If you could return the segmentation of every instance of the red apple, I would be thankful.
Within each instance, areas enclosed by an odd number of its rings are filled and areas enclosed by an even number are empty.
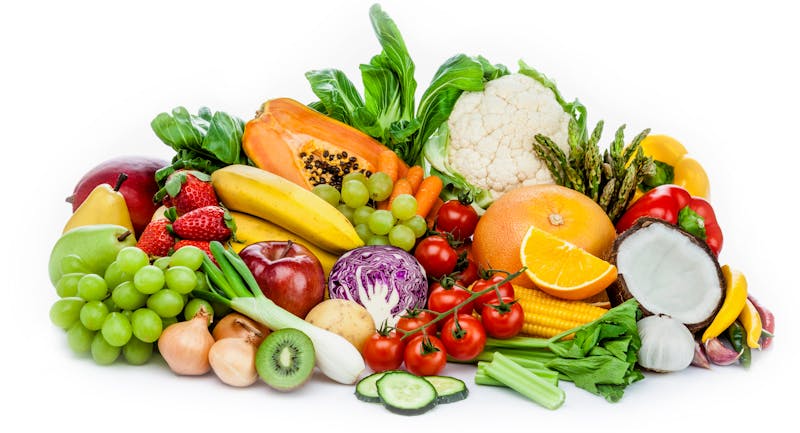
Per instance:
[[[301,318],[305,318],[306,314],[316,305],[323,301],[325,285],[325,275],[319,259],[307,248],[301,244],[289,241],[262,241],[247,246],[238,253],[253,274],[264,295],[281,307]]]
[[[122,184],[119,191],[125,199],[137,237],[142,233],[158,206],[159,205],[152,200],[159,188],[155,180],[155,172],[170,164],[160,159],[141,156],[121,156],[104,161],[93,168],[82,177],[75,187],[72,195],[66,200],[72,204],[73,213],[97,185],[105,183],[115,187],[120,173],[125,172],[128,177]]]

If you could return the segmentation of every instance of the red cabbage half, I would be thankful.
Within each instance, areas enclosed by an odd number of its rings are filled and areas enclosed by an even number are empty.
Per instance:
[[[384,321],[393,326],[401,315],[409,308],[423,308],[426,303],[428,286],[425,271],[418,261],[410,254],[399,248],[390,246],[365,246],[345,252],[332,267],[328,282],[329,298],[352,300],[364,306],[373,318],[377,329]]]

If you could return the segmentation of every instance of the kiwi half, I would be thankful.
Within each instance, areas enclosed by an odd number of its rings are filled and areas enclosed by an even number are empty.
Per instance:
[[[256,353],[255,362],[256,370],[260,378],[269,386],[279,391],[289,391],[301,386],[311,377],[315,364],[315,352],[312,341],[305,333],[293,328],[286,328],[270,333],[260,345]]]

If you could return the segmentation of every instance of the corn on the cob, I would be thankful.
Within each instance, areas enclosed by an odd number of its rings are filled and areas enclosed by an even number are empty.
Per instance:
[[[521,332],[529,336],[549,338],[565,331],[590,322],[605,314],[609,310],[580,301],[573,301],[560,299],[547,294],[537,289],[531,289],[514,285],[515,295],[524,312],[524,324]]]

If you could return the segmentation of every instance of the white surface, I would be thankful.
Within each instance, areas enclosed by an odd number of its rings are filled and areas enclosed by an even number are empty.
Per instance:
[[[721,260],[744,270],[753,292],[777,315],[778,337],[770,351],[755,354],[750,371],[739,368],[691,369],[673,375],[651,375],[630,387],[623,400],[615,405],[565,384],[568,399],[562,408],[551,413],[508,391],[470,385],[471,397],[462,403],[438,407],[420,419],[391,415],[381,407],[355,401],[352,387],[335,385],[318,376],[300,391],[282,395],[261,385],[242,390],[224,387],[212,374],[201,378],[177,377],[156,361],[145,367],[101,367],[69,353],[63,333],[50,324],[46,313],[56,297],[45,270],[48,253],[70,211],[63,201],[83,172],[105,159],[122,154],[172,156],[148,128],[155,114],[181,104],[195,111],[201,104],[249,119],[264,99],[286,95],[308,103],[313,97],[302,73],[313,68],[339,67],[358,82],[357,65],[380,51],[366,15],[371,2],[292,2],[126,2],[6,2],[0,7],[2,144],[4,313],[1,328],[6,336],[0,358],[4,403],[0,408],[2,431],[53,429],[65,431],[216,431],[330,428],[335,431],[409,431],[424,424],[428,432],[469,425],[468,431],[506,431],[503,421],[525,431],[697,431],[704,428],[768,431],[786,421],[797,386],[797,231],[796,215],[798,147],[796,134],[798,86],[796,13],[786,7],[747,3],[667,2],[655,7],[632,2],[508,2],[381,2],[400,28],[417,67],[418,86],[423,89],[437,67],[453,53],[480,54],[514,68],[520,58],[555,79],[566,99],[579,98],[589,109],[591,123],[604,118],[609,131],[626,122],[629,138],[646,127],[679,138],[706,167],[712,181],[712,200],[726,236]],[[444,372],[471,380],[471,369],[453,365]]]

